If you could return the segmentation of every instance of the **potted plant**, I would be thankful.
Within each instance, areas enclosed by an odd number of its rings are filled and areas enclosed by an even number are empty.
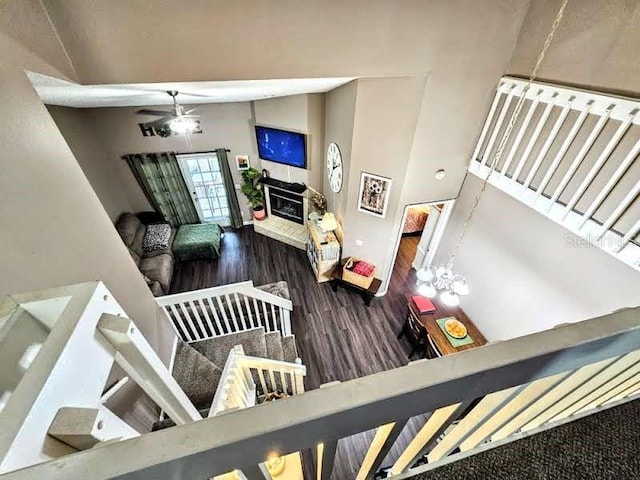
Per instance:
[[[243,183],[241,190],[247,198],[253,210],[253,215],[255,220],[263,220],[266,216],[265,212],[262,188],[262,184],[256,183],[262,174],[256,169],[252,167],[242,172]]]

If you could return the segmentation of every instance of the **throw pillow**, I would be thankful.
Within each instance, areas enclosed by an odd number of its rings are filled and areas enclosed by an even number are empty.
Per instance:
[[[155,250],[163,250],[168,248],[171,234],[171,227],[167,224],[155,224],[151,225],[148,225],[143,241],[143,250],[146,252],[151,252]]]
[[[153,282],[153,280],[152,280],[147,276],[143,274],[143,276],[142,274],[144,281],[148,284],[146,285],[151,285]]]

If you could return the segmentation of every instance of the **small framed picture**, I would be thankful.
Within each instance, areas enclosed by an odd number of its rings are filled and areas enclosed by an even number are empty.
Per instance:
[[[235,158],[237,166],[238,171],[248,170],[250,167],[250,159],[248,155],[236,155]]]
[[[392,183],[392,179],[364,172],[362,172],[360,185],[358,205],[358,211],[382,218],[385,218]]]

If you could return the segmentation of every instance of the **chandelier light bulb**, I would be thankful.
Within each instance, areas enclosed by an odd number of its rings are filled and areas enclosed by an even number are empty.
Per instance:
[[[416,274],[419,282],[429,282],[434,278],[435,274],[435,269],[432,267],[428,267],[424,268],[424,267],[416,271]]]
[[[459,297],[453,292],[449,290],[443,292],[440,296],[440,298],[445,305],[451,307],[455,307],[459,305]]]
[[[435,298],[437,294],[437,290],[436,289],[431,283],[424,283],[418,286],[418,293],[423,296],[429,298]]]
[[[470,294],[470,288],[464,276],[460,274],[454,274],[450,263],[445,266],[435,267],[433,266],[423,267],[416,272],[417,279],[416,283],[418,293],[424,297],[435,298],[440,292],[440,298],[445,305],[451,307],[459,306],[460,301],[459,296]]]
[[[430,280],[429,276],[428,271],[426,268],[422,268],[418,270],[417,269],[416,275],[419,283],[420,282],[426,282]]]

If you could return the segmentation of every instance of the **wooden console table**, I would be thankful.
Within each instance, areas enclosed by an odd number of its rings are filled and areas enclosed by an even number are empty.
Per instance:
[[[332,291],[337,292],[339,286],[353,291],[359,294],[363,299],[368,308],[372,299],[378,291],[382,283],[381,279],[374,278],[370,286],[366,289],[343,280],[342,275],[344,262],[347,260],[343,260],[334,268],[330,276]]]

